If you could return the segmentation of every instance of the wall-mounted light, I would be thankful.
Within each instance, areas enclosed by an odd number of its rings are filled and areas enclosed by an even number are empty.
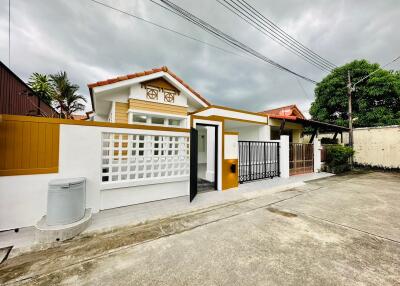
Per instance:
[[[236,173],[236,164],[231,164],[230,169],[230,170],[232,173]]]

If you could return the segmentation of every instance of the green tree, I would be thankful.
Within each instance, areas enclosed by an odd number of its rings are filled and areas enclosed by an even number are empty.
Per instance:
[[[30,87],[41,100],[49,105],[53,104],[52,103],[52,88],[49,77],[45,74],[41,74],[34,72],[29,79],[28,84]]]
[[[320,82],[317,85],[315,89],[315,101],[311,104],[310,113],[313,119],[320,121],[343,126],[348,126],[348,113],[347,76],[349,70],[353,84],[379,68],[372,76],[356,85],[356,89],[353,93],[352,103],[353,119],[353,124],[355,127],[378,126],[400,124],[400,72],[389,71],[380,68],[379,64],[372,64],[365,60],[356,60],[345,65],[335,69]]]
[[[85,108],[84,104],[80,103],[80,101],[86,102],[85,98],[77,93],[79,88],[79,86],[71,83],[68,78],[67,73],[64,71],[49,76],[52,89],[51,95],[53,100],[56,104],[56,108],[60,110],[61,117],[68,118],[73,118],[71,116],[74,112],[84,110]]]

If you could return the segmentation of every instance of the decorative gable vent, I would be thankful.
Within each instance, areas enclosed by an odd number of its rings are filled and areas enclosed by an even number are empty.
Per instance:
[[[147,99],[158,100],[158,98],[159,88],[149,86],[145,86],[146,92],[146,97]]]
[[[159,78],[147,81],[146,81],[141,84],[141,87],[146,89],[146,97],[147,99],[156,100],[158,101],[158,96],[159,92],[163,93],[164,97],[164,102],[170,103],[174,103],[175,99],[175,96],[179,95],[180,93],[178,89],[177,89],[171,84],[163,78]]]
[[[163,91],[164,95],[164,100],[165,102],[174,103],[175,95],[178,94],[174,91],[166,90]]]

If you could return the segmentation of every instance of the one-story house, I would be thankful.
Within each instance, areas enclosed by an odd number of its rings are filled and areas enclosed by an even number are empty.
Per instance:
[[[175,139],[193,143],[193,137],[197,138],[195,144],[190,144],[191,150],[179,149],[176,154],[183,152],[191,155],[175,174],[153,171],[159,163],[148,166],[144,164],[142,168],[149,168],[149,172],[129,180],[129,172],[121,176],[121,168],[130,158],[123,153],[122,159],[112,155],[103,166],[103,184],[111,186],[122,182],[126,185],[135,180],[143,181],[145,176],[149,176],[149,182],[164,182],[168,177],[168,184],[172,186],[178,181],[193,185],[188,188],[207,189],[225,190],[237,186],[239,182],[249,181],[253,178],[261,178],[279,175],[278,164],[272,165],[278,161],[278,146],[271,142],[264,146],[254,143],[280,140],[281,135],[288,135],[289,143],[301,143],[304,127],[315,123],[306,119],[299,109],[294,105],[258,112],[253,112],[221,106],[213,105],[165,66],[159,68],[100,81],[88,85],[91,95],[95,121],[129,124],[139,124],[151,129],[162,126],[178,129],[182,128],[191,129],[190,139]],[[156,150],[139,153],[150,160],[166,160]],[[159,148],[158,139],[150,144],[151,148]],[[308,171],[315,171],[310,157]],[[257,162],[251,160],[256,152],[259,157]],[[118,168],[110,162],[123,162]],[[249,171],[254,173],[256,168],[251,165],[258,166],[257,174],[249,175]],[[270,153],[264,155],[263,147]],[[114,149],[111,155],[120,153]],[[189,173],[188,163],[193,171]],[[119,143],[113,143],[117,149]],[[182,191],[182,195],[186,192],[184,187]],[[145,146],[144,140],[140,146]],[[250,147],[252,153],[248,155]],[[295,161],[292,165],[299,165]],[[305,163],[302,157],[301,164]],[[237,172],[231,172],[236,168]],[[305,172],[304,167],[301,172]]]
[[[88,85],[92,102],[93,111],[87,120],[48,119],[25,116],[1,115],[0,130],[5,138],[0,153],[6,160],[0,166],[0,217],[5,217],[0,222],[0,230],[33,225],[46,213],[48,183],[52,179],[86,177],[86,208],[95,213],[106,209],[187,195],[193,201],[198,191],[223,191],[236,188],[239,183],[309,172],[318,172],[320,167],[320,146],[318,140],[313,140],[313,144],[296,143],[303,126],[320,126],[325,125],[305,119],[297,108],[292,108],[290,114],[260,113],[214,105],[196,91],[166,67],[154,69],[100,81]],[[6,206],[13,205],[11,212]]]

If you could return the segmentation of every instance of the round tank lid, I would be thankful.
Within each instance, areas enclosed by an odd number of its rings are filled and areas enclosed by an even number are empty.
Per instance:
[[[63,186],[74,185],[84,183],[86,179],[84,177],[80,177],[78,178],[70,178],[60,179],[56,179],[49,181],[49,186]]]

